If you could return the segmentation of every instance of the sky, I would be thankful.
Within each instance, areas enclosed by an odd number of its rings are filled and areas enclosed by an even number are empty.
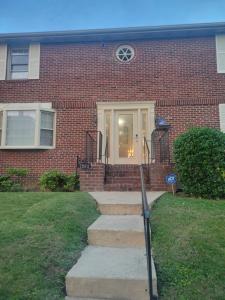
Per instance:
[[[0,33],[19,32],[52,31],[57,30],[93,29],[102,28],[111,28],[141,26],[170,25],[175,24],[205,23],[207,22],[225,22],[225,0],[110,0],[112,1],[104,0],[32,0],[0,0]]]

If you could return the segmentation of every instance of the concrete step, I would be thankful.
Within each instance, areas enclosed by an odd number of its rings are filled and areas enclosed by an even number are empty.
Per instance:
[[[141,215],[142,207],[141,193],[139,192],[121,192],[115,191],[117,192],[91,192],[92,197],[97,201],[99,209],[103,215]],[[164,192],[158,191],[160,192],[147,192],[148,202],[150,206],[151,206],[154,201],[161,196]]]
[[[143,218],[137,215],[131,216],[125,216],[101,215],[88,229],[88,240],[90,245],[102,246],[113,247],[132,247],[137,248],[144,247],[145,243],[144,237],[144,233]]]
[[[101,299],[110,299],[114,300],[118,299],[129,300],[148,300],[147,268],[146,263],[145,249],[143,248],[138,249],[132,248],[120,248],[100,247],[88,246],[83,252],[81,257],[76,264],[68,273],[66,277],[66,285],[67,295],[70,297]],[[154,279],[156,282],[156,276],[154,270]]]
[[[107,300],[109,299],[105,299],[101,298],[102,299],[98,298],[87,298],[73,297],[66,297],[65,300]]]

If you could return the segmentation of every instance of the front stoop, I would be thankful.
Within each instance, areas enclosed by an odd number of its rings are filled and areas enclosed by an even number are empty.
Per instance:
[[[68,273],[66,277],[66,285],[67,295],[66,300],[149,300],[148,292],[147,265],[145,251],[143,221],[141,215],[141,196],[140,192],[92,192],[91,195],[96,199],[99,208],[102,214],[88,229],[88,236],[89,246],[83,251],[81,256],[77,263]],[[150,205],[164,193],[162,192],[148,192],[148,197]],[[157,280],[153,261],[152,259],[153,279],[153,288],[154,294],[157,294]]]
[[[92,197],[97,201],[100,212],[104,215],[141,215],[142,211],[141,198],[141,193],[139,192],[120,192],[116,191],[118,192],[91,192]],[[147,192],[148,202],[150,206],[154,203],[154,201],[160,197],[164,192],[160,191],[158,192]]]

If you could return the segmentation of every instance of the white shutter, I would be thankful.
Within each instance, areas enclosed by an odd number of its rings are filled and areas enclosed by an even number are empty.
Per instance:
[[[39,79],[40,60],[40,44],[38,43],[31,43],[29,49],[29,60],[28,77],[30,79]]]
[[[217,35],[216,38],[216,43],[217,61],[217,72],[220,73],[225,73],[225,35]]]
[[[220,123],[220,127],[221,131],[225,133],[225,104],[220,104],[219,107],[219,111]]]
[[[7,45],[5,44],[0,44],[0,80],[5,80],[6,78],[7,62]]]

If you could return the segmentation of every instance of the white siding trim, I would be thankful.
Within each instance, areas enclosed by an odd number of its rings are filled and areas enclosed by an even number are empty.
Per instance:
[[[219,105],[219,109],[220,125],[220,130],[225,133],[225,104],[221,104]]]
[[[33,110],[40,109],[38,110],[44,109],[42,110],[48,109],[52,109],[52,103],[50,102],[45,102],[41,103],[0,103],[0,110]]]
[[[39,79],[40,63],[40,43],[31,43],[29,47],[29,60],[28,75],[28,79]]]
[[[220,73],[225,73],[225,36],[224,34],[222,35],[216,35],[216,48],[217,66],[217,72]]]
[[[5,80],[6,78],[7,62],[7,45],[5,44],[0,44],[0,80]]]

